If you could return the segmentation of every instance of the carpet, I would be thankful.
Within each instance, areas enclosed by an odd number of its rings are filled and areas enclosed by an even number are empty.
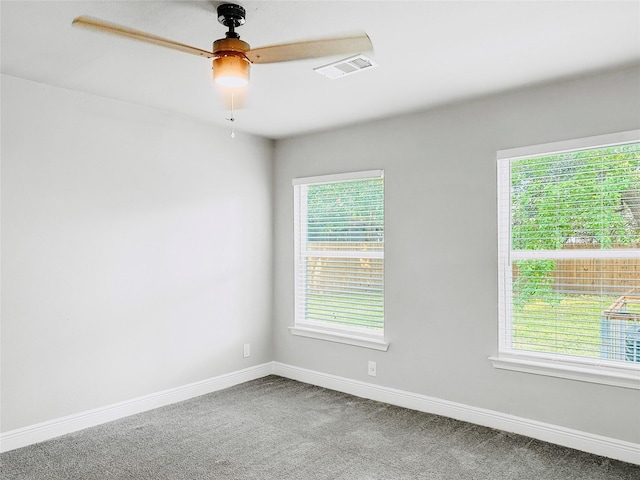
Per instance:
[[[275,376],[269,376],[230,388],[0,454],[0,477],[4,480],[109,480],[113,479],[150,480],[211,480],[215,479],[260,480],[427,480],[640,480],[640,466],[625,463],[481,426],[377,402]]]

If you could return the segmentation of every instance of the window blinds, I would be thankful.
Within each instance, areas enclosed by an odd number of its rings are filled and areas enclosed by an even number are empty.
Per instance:
[[[343,175],[294,180],[295,210],[296,265],[295,284],[296,324],[312,324],[352,330],[366,330],[371,333],[382,333],[384,325],[384,184],[381,170]]]
[[[528,157],[502,158],[499,164],[499,222],[501,301],[501,346],[503,350],[568,356],[599,361],[628,362],[640,367],[640,142],[618,144]]]

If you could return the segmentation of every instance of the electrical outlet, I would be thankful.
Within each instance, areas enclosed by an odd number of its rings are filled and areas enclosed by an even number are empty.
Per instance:
[[[246,343],[248,344],[244,344],[243,349],[243,357],[245,358],[250,357],[250,344]]]
[[[367,372],[369,376],[373,376],[375,377],[377,373],[376,368],[376,362],[374,361],[368,361],[368,370]]]

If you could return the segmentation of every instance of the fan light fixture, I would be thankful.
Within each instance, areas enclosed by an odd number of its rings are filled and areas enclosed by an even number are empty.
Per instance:
[[[214,60],[213,61],[213,78],[216,83],[224,87],[243,87],[248,85],[250,68],[251,63],[244,53],[250,49],[249,44],[237,38],[231,37],[216,40],[213,45]]]
[[[357,52],[370,51],[373,47],[368,36],[363,32],[350,35],[300,41],[291,43],[273,45],[252,49],[249,44],[241,40],[235,29],[245,23],[246,12],[242,5],[223,3],[217,6],[218,22],[228,28],[224,38],[215,41],[211,51],[191,46],[148,33],[87,16],[81,16],[74,19],[72,24],[77,27],[86,28],[133,40],[147,43],[213,60],[213,83],[222,87],[225,97],[231,96],[232,108],[242,108],[243,98],[243,87],[248,86],[251,64],[266,64],[338,55],[353,54]]]
[[[215,83],[224,87],[229,87],[234,88],[248,86],[249,80],[250,62],[245,53],[250,50],[250,45],[239,38],[239,35],[235,32],[235,28],[245,23],[244,17],[246,12],[242,7],[230,4],[218,6],[219,22],[230,29],[226,33],[225,38],[216,40],[213,44],[213,52],[214,56],[213,65],[213,76]]]
[[[225,55],[217,58],[213,61],[213,77],[215,82],[220,86],[234,88],[247,86],[249,82],[249,78],[250,62],[243,56]]]

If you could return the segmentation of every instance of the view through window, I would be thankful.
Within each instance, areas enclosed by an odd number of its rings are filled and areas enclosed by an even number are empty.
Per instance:
[[[502,352],[566,359],[596,365],[604,364],[640,368],[640,143],[636,141],[499,160],[500,290],[500,348]]]
[[[295,322],[297,326],[304,325],[329,329],[345,333],[361,333],[382,336],[384,329],[384,183],[381,170],[300,179],[294,180],[295,208],[295,237],[296,241],[295,264]]]

